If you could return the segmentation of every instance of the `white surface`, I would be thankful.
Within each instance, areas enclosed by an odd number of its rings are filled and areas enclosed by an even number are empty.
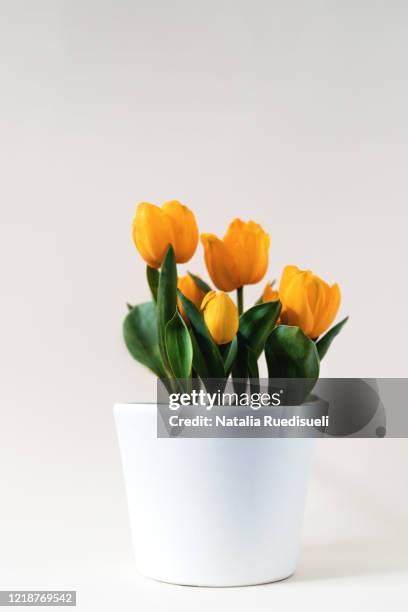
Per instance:
[[[319,441],[307,511],[299,572],[292,580],[269,587],[221,591],[185,589],[146,582],[137,577],[132,566],[122,479],[110,408],[115,401],[151,400],[155,392],[154,379],[128,357],[120,335],[125,301],[138,302],[148,298],[143,265],[130,241],[130,225],[137,200],[159,202],[176,197],[195,209],[201,231],[223,232],[232,217],[253,218],[267,227],[272,237],[270,277],[278,276],[286,262],[310,268],[343,288],[341,314],[352,316],[324,362],[323,376],[407,376],[408,333],[405,316],[408,294],[405,265],[408,258],[406,162],[408,156],[407,3],[397,0],[255,2],[123,1],[4,0],[0,3],[1,165],[0,470],[0,588],[78,588],[83,610],[147,610],[233,608],[326,610],[402,608],[407,579],[407,442],[395,440]],[[201,247],[188,269],[203,273]],[[247,291],[247,304],[261,292],[262,284]],[[112,605],[115,589],[123,603]]]
[[[406,448],[405,441],[390,440],[340,440],[336,441],[318,440],[305,518],[299,567],[295,575],[287,581],[264,586],[227,589],[207,589],[173,586],[144,579],[137,574],[132,558],[118,450],[114,442],[113,422],[103,439],[112,455],[107,461],[102,455],[89,457],[89,470],[61,470],[61,465],[38,470],[36,458],[24,464],[24,474],[8,484],[8,495],[2,498],[1,571],[0,588],[70,588],[78,590],[79,610],[93,611],[130,610],[139,609],[146,611],[226,609],[267,611],[276,606],[285,611],[295,609],[301,604],[304,610],[351,610],[383,610],[385,606],[398,610],[406,607],[408,572],[406,518],[406,466],[395,467]]]
[[[163,581],[183,585],[219,587],[256,585],[281,580],[293,574],[297,561],[306,494],[315,439],[173,439],[157,438],[157,407],[151,404],[117,404],[114,410],[125,480],[135,559],[139,570],[143,575]]]

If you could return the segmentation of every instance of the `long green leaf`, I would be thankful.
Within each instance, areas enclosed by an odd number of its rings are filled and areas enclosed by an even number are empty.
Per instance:
[[[265,353],[269,377],[271,379],[306,379],[295,381],[289,389],[291,396],[297,404],[303,402],[312,390],[318,378],[320,366],[319,357],[315,343],[303,333],[299,327],[280,325],[270,335],[265,346]]]
[[[249,378],[254,379],[258,379],[259,377],[259,372],[256,353],[251,349],[248,349],[248,372]]]
[[[251,393],[259,393],[260,391],[259,371],[258,366],[257,356],[255,352],[248,348],[248,373]]]
[[[266,340],[274,328],[279,317],[281,309],[281,304],[279,300],[265,303],[254,306],[240,316],[238,339],[238,353],[232,370],[234,378],[243,379],[250,377],[256,378],[257,365],[253,362],[258,359],[264,348]]]
[[[257,361],[258,357],[255,351],[248,346],[238,332],[238,347],[236,359],[232,370],[233,378],[238,379],[242,379],[242,385],[249,378],[254,380],[259,378],[259,373]]]
[[[241,338],[239,332],[237,336],[238,342],[237,355],[233,365],[232,372],[233,378],[240,379],[247,379],[249,375],[249,349],[245,342],[243,338]]]
[[[123,333],[126,346],[133,357],[139,362],[154,372],[157,376],[161,378],[165,376],[165,372],[161,358],[158,344],[157,329],[157,321],[156,306],[152,301],[135,306],[127,315],[123,324]]]
[[[316,342],[316,345],[320,360],[322,360],[326,354],[331,344],[334,339],[339,333],[347,321],[349,317],[347,317],[334,326],[323,336]]]
[[[180,314],[177,310],[166,326],[165,337],[167,354],[168,360],[174,377],[178,379],[186,379],[190,377],[192,364],[193,352],[192,344],[188,330]]]
[[[207,379],[211,377],[210,374],[207,362],[203,355],[199,346],[194,332],[192,328],[190,328],[190,335],[193,348],[193,368],[196,374],[203,379]]]
[[[222,353],[224,364],[225,374],[227,378],[231,372],[237,355],[238,349],[238,340],[236,335],[228,345],[224,345]]]
[[[199,277],[195,275],[192,273],[188,272],[188,274],[199,288],[205,293],[207,293],[211,291],[211,287],[204,281]]]
[[[177,283],[177,271],[174,251],[171,244],[168,249],[162,265],[159,280],[157,295],[157,310],[158,332],[158,339],[160,351],[167,375],[171,375],[171,368],[167,356],[165,340],[165,332],[167,324],[173,317],[176,311]]]
[[[319,374],[319,358],[315,343],[303,333],[300,327],[280,325],[271,333],[266,343],[265,352],[269,375],[270,378],[317,378]]]
[[[195,344],[194,349],[201,353],[199,357],[194,359],[194,367],[201,378],[225,378],[224,364],[219,350],[212,338],[201,314],[193,303],[178,290],[178,295],[181,301],[187,316],[191,324],[195,338]],[[205,371],[199,369],[204,362],[206,366]]]
[[[277,300],[254,306],[241,315],[239,326],[239,335],[248,347],[254,351],[258,357],[264,349],[265,343],[275,326],[280,314],[281,308],[281,302]]]

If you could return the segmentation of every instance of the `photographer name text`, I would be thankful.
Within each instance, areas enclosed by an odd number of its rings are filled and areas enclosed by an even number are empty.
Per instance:
[[[256,417],[252,415],[239,416],[228,417],[224,415],[218,415],[214,417],[199,415],[190,418],[186,417],[182,417],[174,414],[169,417],[168,422],[171,427],[199,428],[204,427],[212,428],[213,427],[229,427],[233,428],[240,427],[250,428],[263,427],[271,427],[275,428],[290,427],[322,427],[327,428],[329,425],[329,416],[324,416],[317,418],[307,418],[296,415],[288,418],[282,417],[276,417],[269,415],[264,415],[261,417]]]

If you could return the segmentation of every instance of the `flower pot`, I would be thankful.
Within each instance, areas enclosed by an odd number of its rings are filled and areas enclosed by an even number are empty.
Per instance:
[[[152,404],[117,404],[114,409],[125,481],[135,557],[139,571],[146,576],[162,581],[186,585],[221,587],[251,585],[281,580],[291,575],[295,570],[314,439],[272,438],[229,438],[173,439],[157,438],[156,406]]]

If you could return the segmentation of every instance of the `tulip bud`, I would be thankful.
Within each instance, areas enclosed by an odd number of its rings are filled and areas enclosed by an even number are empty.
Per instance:
[[[229,296],[223,292],[217,293],[211,290],[204,298],[201,307],[205,323],[215,343],[219,345],[226,344],[232,341],[238,331],[239,323],[238,311],[236,306]]]
[[[270,242],[269,237],[259,224],[252,221],[246,223],[236,218],[229,226],[227,232],[222,240],[213,234],[201,234],[201,241],[203,245],[206,265],[210,276],[215,285],[221,290],[228,292],[248,284],[258,283],[265,275],[268,264],[268,254]]]
[[[316,338],[329,328],[337,313],[341,299],[340,289],[337,284],[330,286],[323,280],[309,270],[303,271],[295,266],[286,266],[282,275],[279,288],[279,298],[282,302],[281,323],[300,327],[305,334],[311,338]]]
[[[265,304],[265,302],[275,301],[279,299],[279,293],[276,289],[275,291],[269,282],[265,287],[262,298],[262,300]]]
[[[150,267],[159,268],[161,265],[169,245],[173,246],[177,263],[185,263],[194,255],[198,242],[198,229],[194,215],[187,207],[176,201],[171,201],[164,204],[161,208],[155,205],[147,203],[139,203],[133,223],[133,239],[136,247],[142,257]]]
[[[199,309],[203,300],[205,293],[195,282],[188,274],[178,278],[177,285],[182,294],[186,297]],[[180,298],[177,298],[177,303],[178,309],[184,320],[188,323],[188,319],[183,306],[182,305]]]

